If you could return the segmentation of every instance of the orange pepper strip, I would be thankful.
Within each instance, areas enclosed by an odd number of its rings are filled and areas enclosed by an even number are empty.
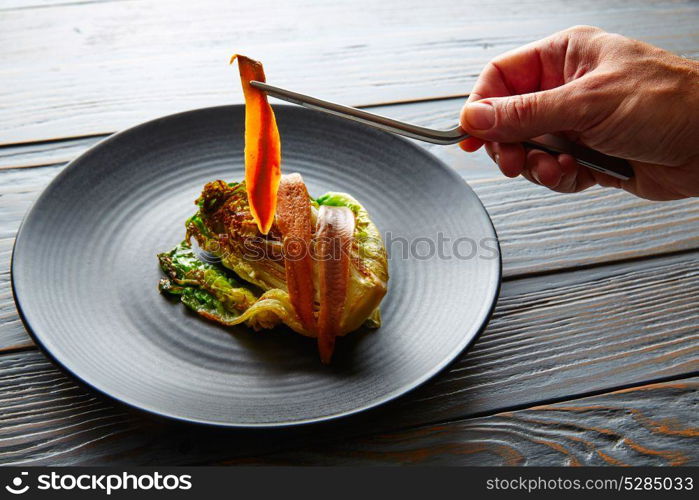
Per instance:
[[[315,298],[315,291],[313,279],[313,261],[311,253],[312,231],[310,198],[304,182],[299,173],[282,176],[278,194],[277,226],[282,234],[285,260],[285,268],[286,278],[290,300],[302,324],[307,331],[316,332],[316,322],[313,309]]]
[[[321,361],[326,364],[330,362],[334,348],[336,336],[341,332],[341,323],[347,291],[349,276],[350,252],[355,226],[355,216],[349,208],[323,205],[319,208],[316,250],[316,254],[319,264],[320,305],[318,321],[318,345]]]
[[[247,194],[251,213],[261,233],[266,235],[273,224],[277,201],[277,192],[281,176],[281,148],[280,139],[273,110],[269,104],[265,93],[251,86],[249,82],[253,80],[265,82],[264,70],[261,63],[241,55],[236,54],[231,57],[231,63],[237,58],[246,107],[245,124],[245,177]]]

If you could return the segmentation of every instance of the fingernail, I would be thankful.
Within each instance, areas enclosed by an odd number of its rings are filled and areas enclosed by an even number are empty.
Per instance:
[[[532,177],[538,182],[536,183],[542,184],[540,179],[536,171],[532,169],[531,171]]]
[[[481,130],[487,130],[493,127],[495,123],[495,110],[491,104],[479,102],[477,103],[469,104],[466,108],[466,120],[472,129]]]

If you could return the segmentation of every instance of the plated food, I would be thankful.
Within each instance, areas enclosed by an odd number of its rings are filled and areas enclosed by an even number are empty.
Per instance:
[[[419,145],[359,124],[296,106],[274,106],[283,143],[283,172],[300,172],[313,198],[327,191],[344,191],[358,199],[395,253],[390,263],[390,288],[381,302],[382,322],[380,330],[360,329],[339,340],[330,366],[318,362],[313,340],[285,327],[257,332],[245,326],[227,327],[191,312],[176,295],[167,301],[153,286],[164,276],[154,256],[175,246],[185,235],[184,223],[200,208],[192,204],[208,180],[244,180],[244,153],[245,107],[229,105],[171,114],[120,132],[92,147],[63,170],[40,195],[20,227],[12,256],[12,287],[20,315],[36,343],[69,374],[103,394],[139,410],[182,421],[229,427],[276,427],[323,421],[356,413],[397,398],[431,378],[472,343],[488,319],[499,290],[500,258],[423,258],[412,253],[411,244],[440,234],[454,242],[465,236],[475,241],[498,242],[489,217],[476,195],[455,172]],[[265,293],[215,261],[214,266],[258,296]],[[193,237],[191,247],[198,259],[201,254]]]
[[[186,221],[186,238],[170,251],[157,255],[165,275],[158,286],[163,293],[179,297],[182,303],[203,317],[225,325],[244,324],[256,330],[269,329],[283,324],[302,335],[317,338],[319,354],[323,364],[331,361],[336,339],[363,326],[375,328],[381,325],[379,305],[387,290],[388,270],[386,250],[379,231],[360,202],[347,193],[330,192],[313,199],[299,173],[281,175],[281,143],[274,113],[264,93],[250,86],[250,80],[265,81],[261,63],[236,54],[231,61],[237,59],[246,102],[245,127],[245,180],[240,182],[212,181],[205,185],[200,197],[196,200],[197,212]]]

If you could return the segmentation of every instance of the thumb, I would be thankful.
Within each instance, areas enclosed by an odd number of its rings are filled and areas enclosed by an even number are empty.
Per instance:
[[[517,142],[548,133],[570,130],[576,130],[578,124],[582,121],[577,110],[590,108],[587,106],[579,106],[575,101],[576,92],[572,92],[569,84],[554,89],[527,94],[485,99],[466,103],[461,112],[461,127],[471,135],[488,141],[501,142]]]

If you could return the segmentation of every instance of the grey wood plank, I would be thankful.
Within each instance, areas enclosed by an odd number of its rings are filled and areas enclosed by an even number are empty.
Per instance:
[[[0,144],[110,132],[162,114],[241,100],[233,69],[226,66],[231,52],[240,51],[265,61],[270,81],[305,92],[353,104],[369,103],[466,93],[487,60],[504,51],[574,24],[592,24],[651,42],[690,57],[699,51],[699,4],[689,1],[597,2],[573,3],[562,0],[453,1],[417,2],[388,1],[332,2],[251,2],[240,8],[237,4],[209,1],[191,2],[115,2],[66,5],[59,8],[8,10],[0,19],[2,99],[6,104],[0,108]]]
[[[37,168],[0,170],[0,240],[14,237],[23,217],[34,201],[50,181],[62,170],[65,164]],[[3,262],[2,270],[8,269],[7,263]]]
[[[541,187],[532,185],[521,179],[511,182],[506,179],[472,181],[471,186],[479,196],[490,214],[501,241],[504,273],[507,277],[611,262],[696,248],[699,244],[699,199],[695,198],[667,203],[650,202],[636,198],[626,192],[596,188],[577,194],[558,194]]]
[[[4,263],[0,270],[0,353],[23,348],[34,345],[24,328],[19,318],[13,298],[11,288],[9,262],[12,247],[13,239],[10,238],[0,239],[0,262]]]
[[[128,411],[79,386],[53,366],[40,352],[32,351],[4,354],[0,358],[0,463],[34,463],[69,464],[89,463],[170,464],[198,463],[242,457],[247,459],[264,453],[292,449],[304,443],[327,443],[331,440],[390,431],[489,414],[679,376],[699,371],[699,252],[687,254],[544,276],[506,281],[492,322],[473,348],[428,384],[384,407],[356,417],[318,426],[270,432],[232,432],[188,427],[152,420]],[[678,413],[677,426],[691,422]]]
[[[699,371],[699,252],[644,260],[504,282],[500,299],[488,328],[469,353],[463,355],[432,384],[415,391],[410,398],[399,404],[401,414],[411,424],[423,419],[424,410],[430,413],[424,417],[437,421],[448,420],[459,414],[479,414],[502,408],[499,397],[510,405],[527,405],[532,398],[549,400]]]
[[[683,466],[699,464],[699,420],[695,408],[699,401],[699,377],[686,380],[643,386],[607,394],[485,417],[416,428],[305,448],[255,459],[241,459],[224,462],[228,464],[263,465],[392,465],[549,466],[599,466],[606,465]]]

